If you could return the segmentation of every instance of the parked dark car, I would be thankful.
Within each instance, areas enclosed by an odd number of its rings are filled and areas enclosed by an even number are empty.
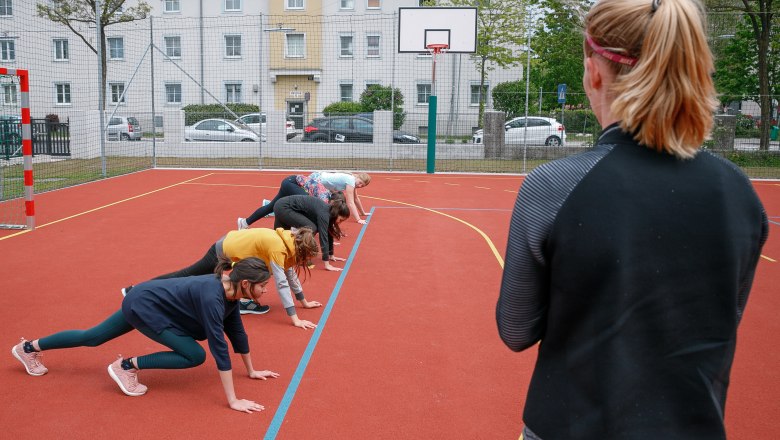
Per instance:
[[[309,123],[303,130],[302,141],[317,142],[373,142],[373,121],[368,119],[354,116],[333,116],[329,117],[316,118]],[[421,143],[420,138],[412,134],[397,130],[393,130],[393,143]]]

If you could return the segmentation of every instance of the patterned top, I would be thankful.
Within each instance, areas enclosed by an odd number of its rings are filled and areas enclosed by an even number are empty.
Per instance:
[[[320,172],[315,172],[308,176],[300,175],[296,175],[296,183],[307,191],[309,195],[316,197],[327,203],[331,200],[331,192],[320,182]]]

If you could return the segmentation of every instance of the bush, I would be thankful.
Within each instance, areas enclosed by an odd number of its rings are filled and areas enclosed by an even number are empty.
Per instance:
[[[564,113],[564,125],[568,134],[576,133],[591,134],[595,137],[600,133],[601,128],[592,110],[566,110]],[[560,111],[554,116],[560,121]]]
[[[202,120],[212,118],[226,119],[231,121],[237,119],[230,111],[239,116],[250,113],[255,113],[260,111],[258,106],[254,104],[238,103],[226,103],[227,109],[219,104],[208,104],[204,105],[196,104],[188,105],[182,108],[185,113],[185,125],[190,126]]]
[[[371,84],[361,93],[360,102],[364,112],[372,112],[376,110],[391,110],[394,103],[393,126],[394,129],[399,129],[403,124],[407,113],[403,111],[404,97],[400,89],[376,84]]]
[[[330,104],[323,109],[323,114],[326,116],[332,116],[336,115],[349,114],[349,115],[363,112],[363,107],[360,103],[354,102],[336,102],[331,104]]]

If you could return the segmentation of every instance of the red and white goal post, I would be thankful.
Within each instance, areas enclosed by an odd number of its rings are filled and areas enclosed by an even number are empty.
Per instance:
[[[17,69],[12,69],[0,67],[0,77],[14,77],[18,80],[19,90],[21,121],[21,142],[23,161],[24,206],[24,212],[26,219],[25,225],[20,221],[14,223],[10,222],[8,224],[0,223],[0,228],[22,229],[26,228],[32,230],[35,226],[35,213],[33,196],[34,194],[32,160],[32,140],[31,117],[29,102],[29,79],[27,70]],[[8,204],[3,196],[0,206]]]

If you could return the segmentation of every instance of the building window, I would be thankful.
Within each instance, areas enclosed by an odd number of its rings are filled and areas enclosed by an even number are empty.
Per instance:
[[[304,5],[304,0],[285,0],[287,9],[304,9],[305,3]]]
[[[350,10],[354,9],[354,0],[340,0],[340,9],[345,10]]]
[[[238,103],[242,102],[241,89],[241,83],[225,83],[226,97],[226,103]]]
[[[353,35],[340,35],[340,57],[353,57]]]
[[[54,47],[54,57],[55,61],[69,61],[69,47],[67,39],[53,39]]]
[[[0,0],[0,16],[9,17],[13,15],[12,6],[12,0]]]
[[[71,89],[69,83],[59,83],[55,84],[56,96],[56,103],[59,105],[67,105],[71,104]]]
[[[0,60],[6,62],[15,60],[15,42],[12,40],[5,39],[7,40],[0,40]]]
[[[342,83],[339,85],[340,89],[340,102],[353,102],[353,83]]]
[[[181,57],[181,36],[170,36],[168,37],[164,37],[165,52],[168,57],[172,58],[177,59]]]
[[[125,87],[124,83],[109,83],[110,90],[111,102],[113,104],[122,103],[126,102],[124,94],[125,92]]]
[[[367,9],[377,9],[381,8],[381,0],[367,0],[366,7],[367,5]]]
[[[471,84],[470,89],[470,105],[475,106],[479,105],[480,101],[480,88],[479,84]],[[486,83],[482,88],[482,94],[485,104],[487,104],[488,94],[488,86]]]
[[[168,104],[182,104],[182,89],[180,83],[168,83],[170,84],[165,84],[166,102]]]
[[[180,0],[165,0],[164,3],[164,12],[169,13],[180,12]]]
[[[416,101],[418,105],[427,105],[431,94],[431,83],[418,83],[417,86],[417,101]]]
[[[109,59],[120,60],[124,58],[124,46],[122,37],[113,37],[107,39],[109,51]]]
[[[15,105],[18,101],[16,84],[3,84],[3,104],[10,105]]]
[[[380,57],[380,35],[368,35],[366,38],[366,44],[367,48],[366,57]]]
[[[226,48],[225,56],[228,58],[241,58],[241,35],[225,35],[225,50]]]
[[[304,43],[304,34],[286,34],[286,52],[285,56],[288,58],[305,58]]]
[[[242,7],[241,2],[241,0],[225,0],[224,6],[225,10],[226,11],[230,11],[232,12],[237,11],[241,11]]]

